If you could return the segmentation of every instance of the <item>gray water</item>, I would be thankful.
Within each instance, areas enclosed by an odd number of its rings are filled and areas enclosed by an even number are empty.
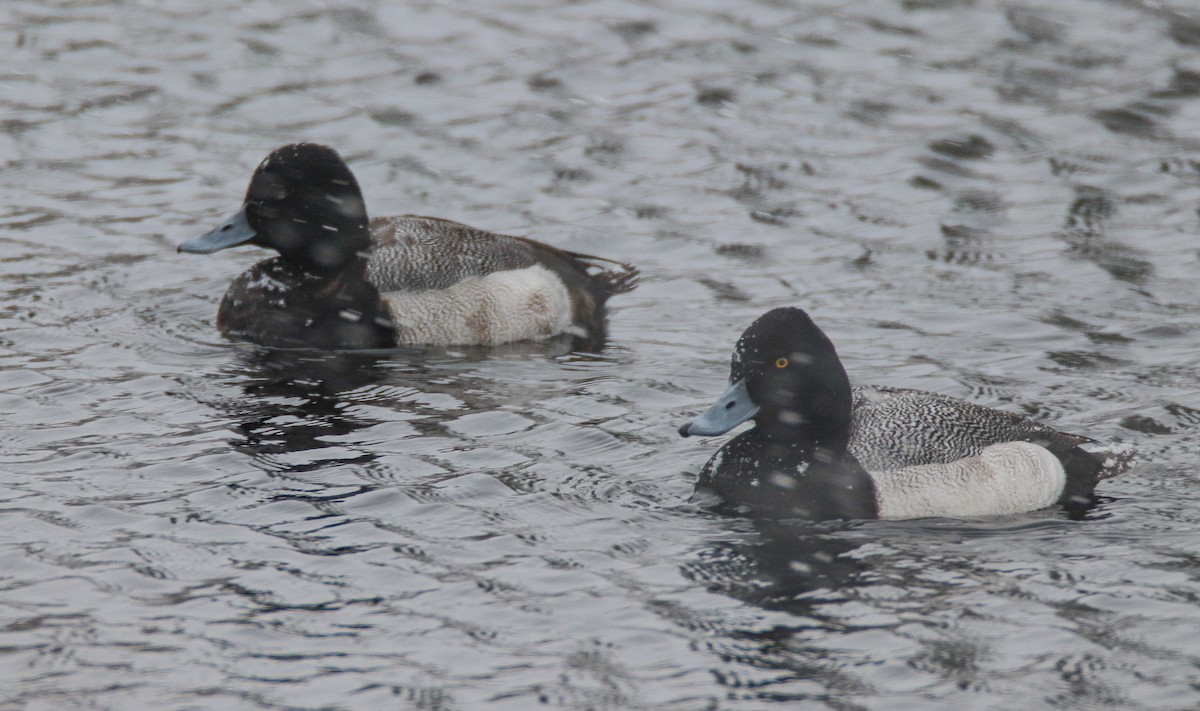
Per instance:
[[[1191,0],[712,0],[330,2],[6,0],[0,7],[0,286],[0,706],[5,708],[190,709],[1185,709],[1200,705],[1200,507],[1194,486],[1200,419],[1200,292],[1200,9]],[[721,441],[678,438],[675,429],[722,390],[731,343],[756,315],[781,304],[806,307],[835,341],[854,381],[928,389],[1035,416],[1066,430],[1137,445],[1142,458],[1081,522],[1053,510],[989,520],[774,526],[711,514],[687,503],[696,471]],[[637,263],[646,277],[637,291],[613,299],[609,346],[597,355],[529,345],[484,352],[444,349],[379,357],[273,354],[222,340],[213,320],[228,281],[265,254],[235,249],[208,257],[175,254],[176,243],[210,228],[238,205],[253,167],[272,148],[298,139],[330,143],[350,161],[373,214],[424,213]]]

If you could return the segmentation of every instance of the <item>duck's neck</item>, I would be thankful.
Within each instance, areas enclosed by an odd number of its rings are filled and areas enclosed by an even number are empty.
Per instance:
[[[314,275],[336,275],[364,264],[372,245],[369,225],[364,215],[362,221],[328,220],[331,224],[327,225],[317,220],[301,222],[276,219],[258,227],[258,234],[254,240],[255,244],[278,252],[282,261],[292,268]]]
[[[827,419],[812,421],[799,412],[786,410],[776,413],[762,413],[756,420],[755,432],[762,438],[774,444],[785,444],[793,448],[809,451],[821,450],[840,455],[845,453],[848,445],[850,433],[850,424],[848,414],[845,418],[832,421]]]
[[[786,442],[813,450],[819,449],[839,456],[845,453],[850,437],[852,397],[848,379],[839,367],[817,382],[818,386],[806,388],[800,392],[789,392],[786,387],[777,392],[773,403],[769,399],[756,418],[756,424],[761,436],[773,442]]]

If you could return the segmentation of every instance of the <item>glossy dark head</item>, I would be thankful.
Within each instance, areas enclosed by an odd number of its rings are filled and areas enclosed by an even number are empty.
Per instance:
[[[851,400],[850,384],[833,344],[802,309],[780,308],[766,313],[749,326],[735,345],[731,362],[730,387],[709,410],[679,429],[682,436],[722,434],[750,418],[768,434],[784,438],[801,437],[825,439],[825,433],[844,431],[850,423]]]
[[[368,220],[360,189],[348,166],[333,149],[318,144],[298,143],[279,148],[264,159],[253,174],[242,209],[216,229],[179,245],[179,252],[208,253],[243,244],[251,244],[278,251],[284,260],[295,262],[315,271],[326,271],[344,266],[370,247]]]

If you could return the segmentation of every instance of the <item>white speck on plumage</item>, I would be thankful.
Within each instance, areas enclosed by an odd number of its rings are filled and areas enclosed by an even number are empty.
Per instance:
[[[288,285],[270,276],[263,272],[260,272],[255,280],[251,281],[246,284],[246,289],[251,290],[259,290],[283,292],[288,290]]]
[[[788,425],[798,425],[804,423],[805,419],[800,413],[793,410],[784,410],[779,413],[779,419],[781,423]]]
[[[361,312],[351,309],[344,309],[338,312],[338,316],[343,320],[350,322],[360,322],[363,316]]]
[[[813,568],[808,564],[795,560],[793,560],[788,563],[790,569],[795,572],[802,574],[810,574]]]
[[[312,246],[310,252],[310,256],[316,264],[333,265],[337,264],[341,259],[341,251],[336,244],[319,243]]]
[[[798,482],[794,476],[783,473],[775,473],[770,476],[771,482],[777,487],[788,490],[793,490],[798,487]]]
[[[340,231],[336,226],[326,225],[321,225],[322,229],[332,232],[337,233]]]

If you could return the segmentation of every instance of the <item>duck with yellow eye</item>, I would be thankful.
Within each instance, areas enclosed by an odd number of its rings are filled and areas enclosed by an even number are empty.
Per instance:
[[[1091,505],[1096,482],[1126,469],[1133,450],[1102,446],[1087,438],[1063,433],[1028,418],[928,392],[879,386],[852,387],[832,343],[802,310],[785,307],[768,312],[749,326],[735,346],[730,369],[730,386],[710,408],[679,429],[682,436],[723,434],[749,419],[756,425],[724,445],[709,461],[698,476],[697,491],[715,493],[727,507],[776,518],[902,518],[995,515],[1034,510],[1060,502],[1075,514]]]

